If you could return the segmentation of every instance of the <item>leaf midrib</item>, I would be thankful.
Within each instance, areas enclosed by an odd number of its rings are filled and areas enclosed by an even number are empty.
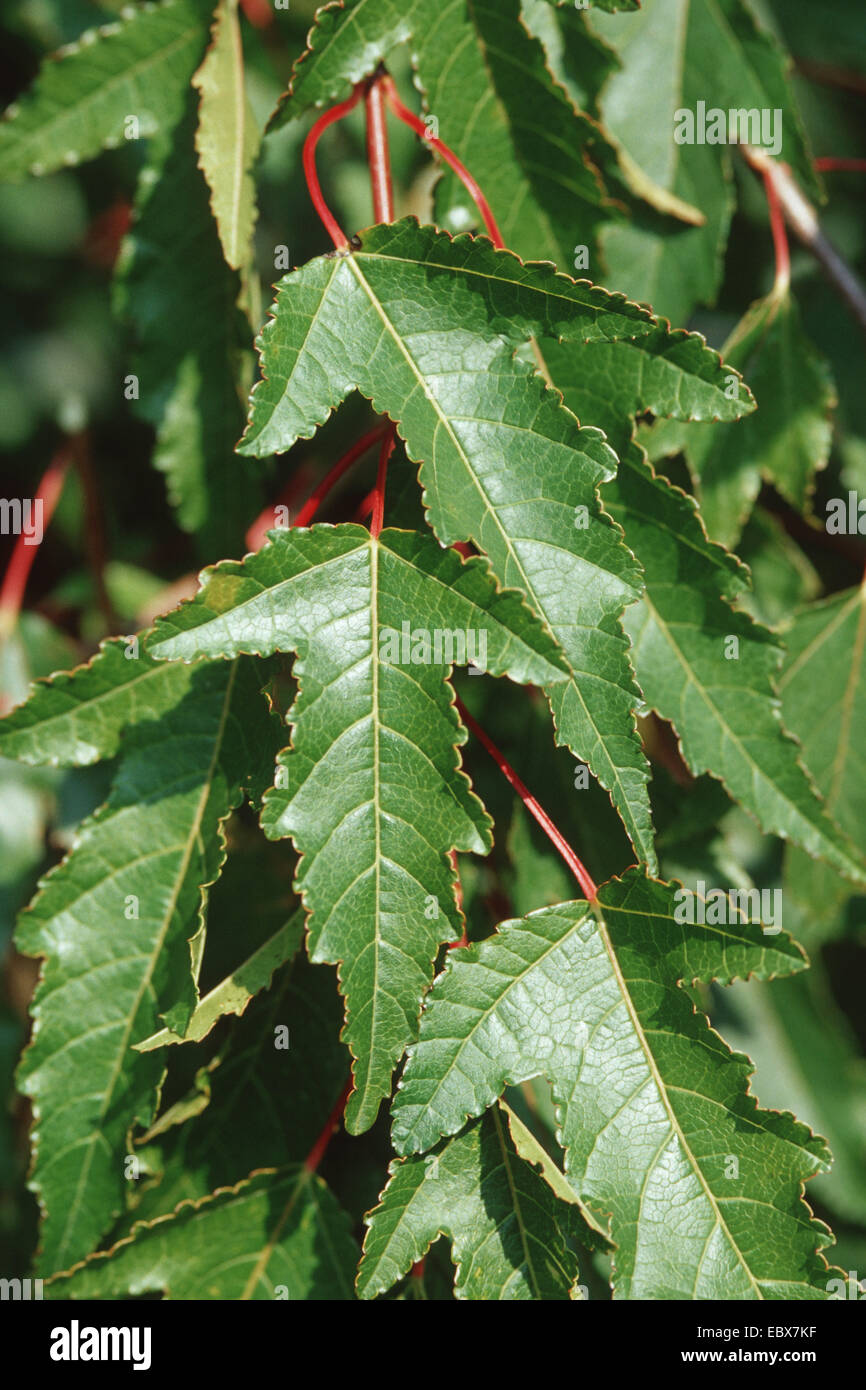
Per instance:
[[[390,264],[401,264],[444,271],[458,277],[473,278],[507,286],[530,295],[561,302],[577,310],[582,310],[602,318],[609,312],[612,316],[620,313],[619,309],[606,307],[575,299],[564,293],[538,289],[529,282],[523,282],[476,269],[470,266],[456,266],[430,259],[372,251],[363,248],[353,256],[356,261],[370,260]],[[638,328],[644,324],[648,335],[657,326],[648,312],[644,311],[632,320]],[[633,336],[623,329],[623,337],[603,338],[602,342],[623,342],[630,344]],[[506,249],[503,254],[510,259],[517,259],[513,253]],[[624,296],[624,305],[640,308]],[[555,274],[556,278],[571,279],[557,270]],[[596,291],[608,294],[601,286],[592,286]],[[616,300],[616,295],[609,294],[611,300]],[[562,341],[571,341],[566,334]],[[570,281],[577,286],[579,281]],[[575,341],[583,341],[578,336]]]
[[[215,737],[212,755],[186,841],[185,852],[177,873],[171,896],[163,915],[163,924],[150,955],[150,963],[143,975],[135,998],[128,1012],[122,1037],[117,1047],[115,1061],[108,1080],[92,1137],[64,1223],[64,1233],[58,1247],[57,1259],[62,1268],[62,1254],[68,1243],[71,1229],[81,1203],[83,1186],[88,1178],[96,1141],[101,1137],[101,1126],[113,1097],[115,1087],[129,1048],[129,1039],[136,1022],[142,998],[151,981],[152,975],[174,915],[179,895],[187,874],[194,843],[198,840],[205,809],[211,793],[215,770],[221,750],[238,664],[236,659],[229,675],[219,723]]]
[[[625,1004],[636,1036],[644,1053],[653,1082],[669,1118],[672,1132],[678,1139],[682,1149],[709,1202],[719,1226],[723,1229],[728,1240],[758,1297],[764,1299],[759,1284],[751,1272],[739,1247],[726,1223],[716,1198],[706,1180],[670,1102],[666,1085],[660,1073],[624,977],[605,922],[603,903],[593,905],[601,939],[608,956],[616,985]],[[620,910],[628,910],[623,902]],[[647,1179],[651,1169],[647,1168]]]
[[[401,353],[439,421],[447,433],[468,477],[482,499],[487,514],[493,519],[507,551],[519,573],[526,594],[548,629],[553,632],[546,615],[545,607],[515,550],[509,535],[478,478],[447,417],[428,388],[427,380],[416,364],[387,312],[358,264],[356,256],[346,256],[348,262],[358,283]],[[618,767],[609,753],[605,742],[587,706],[574,669],[566,656],[570,674],[570,682],[584,711],[588,723],[598,734],[598,742],[619,792],[619,803],[627,816],[629,803]],[[641,844],[644,839],[633,820],[630,826]],[[430,466],[435,469],[435,464],[431,461]]]

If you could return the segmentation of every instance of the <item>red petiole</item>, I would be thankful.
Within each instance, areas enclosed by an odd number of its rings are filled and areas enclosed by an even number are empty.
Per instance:
[[[340,251],[349,245],[349,240],[327,206],[321,188],[316,168],[316,150],[322,134],[332,125],[349,113],[358,103],[364,94],[364,84],[358,84],[351,97],[328,110],[316,121],[306,138],[303,150],[303,166],[306,180],[311,199],[336,248]]]
[[[781,291],[787,290],[790,280],[790,252],[784,216],[772,176],[768,170],[763,170],[762,173],[768,205],[776,262],[775,288]]]
[[[379,466],[376,485],[373,495],[372,515],[370,525],[370,532],[373,537],[379,537],[383,526],[386,478],[388,462],[395,446],[396,434],[393,424],[383,439],[380,448]]]
[[[457,708],[463,721],[482,744],[518,794],[528,810],[545,832],[577,879],[582,890],[591,903],[597,899],[597,886],[575,852],[487,734],[458,698]]]
[[[398,118],[437,151],[460,178],[479,210],[490,238],[498,249],[505,249],[505,243],[488,202],[481,189],[466,167],[446,144],[431,133],[427,126],[403,104],[398,95],[392,77],[386,76],[383,80],[385,97],[391,109]]]
[[[374,215],[376,222],[389,222],[394,220],[393,195],[385,104],[385,80],[381,74],[376,74],[367,85],[365,95],[367,150],[373,197]]]
[[[17,540],[0,591],[0,638],[7,636],[16,624],[33,561],[39,547],[30,543],[30,539],[21,534]],[[41,479],[34,502],[41,504],[42,517],[41,522],[43,533],[51,518],[61,494],[72,456],[70,449],[64,446],[57,454]]]
[[[305,526],[309,524],[321,503],[339,480],[357,460],[365,454],[377,443],[388,435],[390,427],[385,423],[370,430],[346,452],[330,470],[326,476],[313,492],[298,514],[292,526]]]
[[[353,1086],[351,1077],[346,1083],[319,1135],[304,1162],[304,1167],[309,1174],[316,1172],[322,1161],[331,1140],[338,1126]]]

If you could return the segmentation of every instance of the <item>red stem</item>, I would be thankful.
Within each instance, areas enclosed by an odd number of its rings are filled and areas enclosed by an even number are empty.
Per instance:
[[[264,544],[267,531],[276,527],[274,514],[278,506],[284,506],[292,513],[295,502],[300,495],[308,491],[315,475],[315,471],[307,460],[286,482],[271,504],[264,508],[247,530],[245,537],[247,551],[255,551]]]
[[[774,246],[776,264],[775,287],[779,289],[786,289],[790,281],[790,253],[784,216],[771,172],[765,168],[762,171],[768,206]]]
[[[386,437],[390,429],[390,425],[379,425],[370,430],[346,452],[330,470],[326,476],[313,492],[298,514],[292,525],[295,527],[308,525],[323,500],[347,470],[377,442]]]
[[[375,504],[376,494],[376,489],[374,486],[366,495],[356,510],[353,520],[356,522],[363,522],[371,513]]]
[[[382,79],[386,100],[396,116],[437,151],[459,177],[479,209],[489,236],[498,249],[505,249],[505,244],[492,211],[480,187],[465,166],[449,147],[437,137],[433,136],[423,122],[403,104],[398,95],[392,79],[388,76]]]
[[[591,903],[597,899],[597,887],[579,858],[496,746],[458,698],[457,708],[464,722],[480,741],[517,792],[526,807],[547,835],[577,879],[583,892]]]
[[[322,1130],[311,1149],[304,1163],[305,1169],[311,1173],[315,1172],[321,1163],[333,1135],[337,1128],[353,1086],[352,1079],[349,1078],[335,1104]]]
[[[814,166],[817,171],[822,172],[844,171],[859,172],[866,172],[866,159],[860,158],[821,157],[814,161]]]
[[[13,629],[18,617],[31,568],[38,549],[37,545],[27,543],[28,538],[22,533],[17,539],[0,590],[0,636],[5,636]],[[41,479],[34,502],[42,501],[42,529],[44,534],[61,494],[67,471],[72,460],[72,450],[65,444],[55,455],[51,464]]]
[[[373,497],[373,506],[370,527],[372,537],[378,537],[381,532],[384,520],[384,514],[385,492],[388,462],[395,446],[395,427],[390,425],[381,445],[376,486]]]
[[[291,526],[303,526],[309,524],[322,502],[342,476],[357,460],[387,434],[389,426],[386,422],[368,431],[332,468],[311,494]],[[246,533],[245,542],[250,551],[258,549],[264,542],[266,532],[274,528],[273,513],[277,504],[289,505],[295,493],[297,480],[293,478],[287,484],[273,504],[263,509]],[[370,511],[374,494],[371,490],[357,515],[357,519],[363,519]]]
[[[326,129],[349,113],[358,103],[364,93],[364,84],[358,84],[351,97],[327,111],[316,121],[305,140],[303,151],[303,165],[306,180],[311,199],[321,220],[338,250],[348,246],[349,240],[330,211],[323,196],[316,169],[316,150],[319,140]]]
[[[367,150],[373,196],[374,218],[379,223],[394,221],[392,178],[384,96],[384,73],[380,70],[368,84],[365,95]]]

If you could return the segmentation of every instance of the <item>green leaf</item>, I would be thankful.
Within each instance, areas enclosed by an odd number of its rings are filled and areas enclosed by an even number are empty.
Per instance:
[[[567,1300],[578,1277],[577,1259],[566,1246],[559,1224],[571,1214],[568,1205],[560,1204],[536,1169],[518,1155],[498,1107],[494,1107],[455,1138],[448,1139],[427,1155],[394,1160],[389,1169],[389,1180],[378,1207],[366,1218],[368,1228],[357,1284],[359,1297],[372,1298],[388,1290],[420,1260],[441,1233],[452,1242],[456,1298],[488,1301],[529,1299],[551,1301]]]
[[[814,967],[795,979],[775,981],[767,985],[736,986],[723,1001],[724,1017],[719,1019],[730,1042],[747,1050],[757,1067],[752,1088],[763,1104],[774,1107],[794,1104],[802,1118],[825,1134],[833,1152],[832,1173],[818,1176],[810,1189],[811,1196],[842,1217],[863,1224],[866,1216],[862,1179],[863,1156],[866,1151],[866,1065],[847,1021],[835,1003],[825,973]]]
[[[140,180],[132,228],[121,249],[114,289],[116,311],[131,322],[136,349],[132,363],[135,380],[131,408],[158,431],[153,465],[167,475],[168,492],[182,529],[197,533],[201,552],[207,557],[242,553],[244,531],[261,506],[256,471],[236,459],[233,448],[243,427],[244,403],[251,373],[248,324],[237,303],[241,290],[240,276],[226,265],[210,205],[208,188],[197,162],[194,140],[196,124],[195,93],[190,89],[182,122],[167,140],[155,142]]]
[[[635,417],[643,412],[680,421],[734,422],[755,408],[755,401],[736,370],[707,345],[701,335],[663,325],[639,337],[593,342],[540,340],[539,347],[546,366],[567,405],[580,420],[603,428],[612,447],[621,454],[626,452],[634,430]],[[732,432],[713,429],[713,439],[726,440]]]
[[[607,229],[602,245],[610,280],[677,323],[686,321],[696,305],[713,302],[720,279],[732,205],[729,146],[676,142],[677,112],[703,109],[782,111],[782,157],[815,189],[810,156],[785,71],[785,61],[774,40],[759,27],[743,0],[710,0],[707,4],[685,0],[644,0],[638,13],[611,17],[593,13],[590,26],[615,49],[623,66],[610,79],[601,101],[605,126],[652,182],[699,209],[707,219],[701,228],[662,222],[655,214],[638,214],[633,224]]]
[[[588,114],[597,115],[599,94],[610,73],[618,67],[618,60],[610,47],[590,30],[585,10],[563,6],[556,10],[547,0],[522,0],[521,13],[523,21],[535,37],[543,44],[549,69],[556,82],[567,90],[575,106]]]
[[[302,858],[296,882],[308,909],[311,959],[341,964],[347,1007],[346,1039],[356,1060],[356,1087],[347,1112],[348,1127],[358,1133],[373,1123],[381,1098],[389,1092],[391,1071],[414,1034],[420,1003],[439,944],[459,934],[460,915],[453,894],[452,848],[485,852],[489,845],[488,821],[460,769],[454,745],[463,739],[444,679],[452,662],[474,659],[487,669],[525,683],[563,679],[566,668],[555,645],[515,593],[499,593],[484,561],[462,559],[425,536],[386,530],[377,542],[360,526],[271,533],[272,543],[240,565],[228,563],[210,573],[198,598],[158,623],[152,652],[169,657],[228,656],[243,651],[297,650],[301,693],[290,715],[295,727],[292,748],[282,755],[280,781],[266,800],[262,824],[271,839],[291,835]],[[426,634],[419,649],[409,635]]]
[[[641,0],[589,0],[589,4],[594,8],[611,13],[619,11],[632,11],[639,8]],[[574,4],[572,0],[548,0],[553,4],[560,7]]]
[[[308,37],[308,48],[295,62],[291,81],[269,121],[267,132],[279,129],[312,108],[334,103],[338,98],[348,96],[350,87],[370,75],[391,50],[410,40],[423,8],[419,0],[334,0],[318,9]]]
[[[861,735],[866,725],[866,590],[861,586],[801,609],[785,634],[787,653],[779,684],[785,721],[802,746],[803,759],[826,798],[826,806],[840,826],[860,841],[866,816],[866,752]]]
[[[773,635],[730,605],[746,585],[746,572],[730,554],[706,539],[692,499],[653,473],[634,444],[623,457],[617,479],[605,491],[605,504],[622,526],[646,573],[646,595],[625,613],[624,624],[631,638],[635,671],[648,706],[675,726],[684,760],[695,776],[710,771],[755,818],[766,832],[794,841],[815,857],[822,858],[854,882],[866,883],[864,858],[826,814],[810,780],[798,760],[797,747],[782,725],[774,682],[782,654]]]
[[[308,964],[300,954],[278,971],[270,988],[260,993],[224,1037],[214,1057],[209,1046],[194,1045],[170,1056],[169,1081],[179,1071],[178,1062],[197,1069],[190,1099],[206,1089],[207,1103],[196,1113],[163,1111],[148,1132],[137,1137],[137,1152],[147,1156],[156,1142],[159,1154],[150,1165],[158,1180],[150,1187],[141,1179],[134,1193],[128,1183],[135,1221],[170,1214],[182,1199],[198,1200],[216,1188],[232,1185],[260,1167],[304,1162],[311,1151],[347,1082],[349,1066],[346,1051],[339,1039],[342,1010],[333,970]],[[125,1225],[114,1234],[127,1234]]]
[[[164,0],[125,11],[122,19],[86,33],[44,63],[34,84],[21,99],[7,110],[0,131],[0,180],[18,180],[28,173],[40,175],[90,159],[103,148],[119,146],[123,140],[170,132],[182,111],[186,86],[206,44],[209,0]],[[138,123],[136,132],[126,125],[131,116]]]
[[[769,482],[799,513],[807,510],[816,472],[826,467],[831,448],[831,414],[837,402],[828,365],[818,356],[805,333],[797,306],[788,289],[779,289],[753,305],[722,349],[725,360],[741,371],[755,395],[758,407],[755,415],[731,430],[719,431],[705,426],[685,432],[685,451],[695,482],[702,515],[710,535],[729,547],[735,545],[764,481]]]
[[[564,6],[554,9],[548,0],[521,0],[522,18],[529,29],[543,44],[549,68],[557,83],[565,88],[578,110],[600,120],[600,95],[611,74],[620,68],[620,61],[614,50],[589,26],[587,10]],[[652,182],[621,146],[616,144],[600,124],[592,148],[605,184],[617,198],[623,198],[627,207],[638,197],[660,212],[667,213],[694,226],[702,226],[705,218],[701,212]]]
[[[785,1113],[761,1112],[748,1092],[749,1060],[731,1052],[677,984],[801,970],[802,954],[785,936],[762,937],[761,928],[743,922],[733,902],[727,905],[728,925],[707,926],[676,922],[675,891],[634,871],[602,887],[595,911],[585,902],[566,903],[502,925],[489,941],[451,954],[424,1011],[420,1041],[412,1050],[394,1106],[394,1141],[399,1153],[418,1152],[489,1106],[505,1087],[541,1074],[550,1079],[569,1182],[590,1210],[608,1223],[615,1248],[614,1294],[632,1298],[821,1298],[827,1265],[815,1251],[827,1242],[827,1230],[812,1219],[801,1195],[801,1183],[830,1164],[826,1146]],[[754,1239],[757,1219],[766,1239]]]
[[[779,684],[784,721],[801,745],[803,760],[825,798],[826,809],[836,824],[862,848],[866,815],[866,751],[862,732],[866,725],[866,593],[861,586],[801,609],[785,634],[787,653]],[[802,931],[810,945],[832,934],[851,891],[849,885],[793,847],[786,849],[785,882],[802,918]]]
[[[178,1035],[166,1027],[134,1046],[138,1052],[147,1052],[163,1046],[186,1042],[198,1042],[207,1036],[220,1019],[228,1015],[242,1015],[255,995],[270,985],[275,971],[292,957],[300,946],[305,922],[301,911],[295,913],[283,927],[260,946],[228,976],[222,980],[200,999],[192,1013],[183,1033]]]
[[[538,1167],[544,1180],[559,1200],[575,1208],[579,1218],[572,1227],[576,1239],[592,1250],[610,1251],[611,1246],[601,1226],[582,1204],[563,1173],[535,1136],[505,1101],[500,1099],[497,1107],[506,1116],[511,1137],[518,1154],[528,1163]]]
[[[137,639],[115,638],[102,643],[100,650],[86,665],[35,682],[28,699],[0,722],[0,754],[29,764],[59,766],[82,766],[115,756],[124,731],[146,720],[155,720],[175,707],[189,687],[189,672],[180,664],[169,665],[153,660]]]
[[[226,261],[233,269],[240,269],[247,263],[257,211],[252,170],[259,148],[261,136],[246,94],[242,43],[236,0],[220,0],[214,21],[211,46],[203,63],[192,79],[200,94],[199,119],[196,141],[200,164],[211,191],[211,203]]]
[[[83,826],[72,854],[47,876],[18,929],[17,944],[24,953],[46,957],[33,1005],[34,1035],[19,1071],[19,1085],[33,1103],[35,1166],[32,1182],[43,1211],[41,1268],[51,1273],[86,1255],[120,1211],[126,1187],[123,1168],[127,1132],[136,1120],[147,1125],[152,1117],[162,1066],[161,1057],[134,1053],[131,1044],[150,1035],[162,1020],[181,1028],[195,1003],[190,940],[200,937],[205,889],[219,874],[224,857],[222,826],[272,736],[255,662],[186,668],[186,692],[174,708],[132,730],[107,803]],[[92,677],[85,667],[81,681],[89,686]]]
[[[573,417],[528,365],[516,360],[502,334],[516,339],[554,324],[555,336],[618,337],[651,331],[652,323],[625,301],[554,274],[549,266],[523,266],[511,253],[495,252],[485,240],[453,239],[409,220],[366,232],[358,249],[314,261],[281,281],[274,318],[260,336],[264,378],[253,394],[251,422],[239,451],[259,455],[289,448],[300,437],[309,437],[353,387],[372,400],[374,408],[398,422],[410,459],[419,463],[429,521],[443,545],[471,539],[486,552],[501,584],[518,588],[554,633],[567,659],[572,679],[547,688],[559,739],[583,760],[609,793],[643,861],[655,865],[646,782],[649,773],[635,730],[637,695],[619,622],[620,611],[639,592],[641,573],[599,506],[596,489],[614,471],[615,459],[596,429],[578,430]]]
[[[752,591],[741,596],[739,603],[759,621],[770,627],[779,627],[797,607],[818,596],[822,588],[821,580],[811,561],[787,532],[780,518],[758,507],[753,513],[744,531],[737,548],[738,555],[749,568],[752,581]]]
[[[161,1292],[165,1298],[193,1300],[350,1300],[357,1253],[349,1219],[321,1179],[300,1166],[261,1172],[232,1188],[221,1190],[197,1203],[183,1203],[176,1213],[136,1227],[129,1238],[46,1286],[47,1296],[56,1299],[112,1299]]]
[[[440,138],[457,154],[483,189],[507,245],[523,256],[551,260],[563,268],[572,268],[578,244],[595,247],[599,226],[616,215],[594,158],[596,145],[603,149],[607,137],[596,123],[576,108],[565,89],[552,79],[543,47],[522,22],[520,0],[466,0],[438,12],[423,4],[415,28],[416,71],[427,111],[437,119]],[[459,178],[448,170],[436,187],[436,222],[451,231],[461,231],[478,224],[478,212]]]

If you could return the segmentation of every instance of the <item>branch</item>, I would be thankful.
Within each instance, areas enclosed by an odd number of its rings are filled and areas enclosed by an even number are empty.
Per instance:
[[[862,330],[866,334],[866,287],[821,230],[816,210],[803,194],[794,180],[788,166],[775,160],[764,151],[753,146],[745,145],[741,149],[748,163],[763,176],[769,188],[771,182],[787,222],[799,240],[817,261],[856,319]]]

